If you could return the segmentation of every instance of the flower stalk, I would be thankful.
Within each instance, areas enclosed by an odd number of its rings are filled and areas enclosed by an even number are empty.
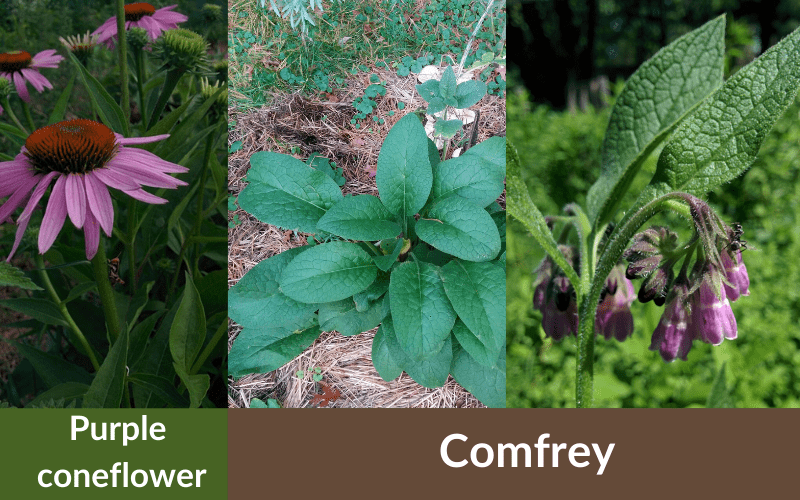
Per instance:
[[[120,72],[121,96],[121,100],[120,104],[127,124],[130,120],[130,99],[128,83],[127,51],[125,21],[126,23],[125,12],[125,4],[124,0],[117,0],[116,5],[116,18],[118,42],[118,48]]]
[[[109,335],[112,343],[119,339],[120,331],[119,317],[117,312],[113,289],[110,283],[105,247],[101,237],[97,252],[91,261],[93,270],[105,317]]]

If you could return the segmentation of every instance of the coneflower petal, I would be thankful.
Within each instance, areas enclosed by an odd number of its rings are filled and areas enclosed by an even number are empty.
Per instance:
[[[67,213],[65,190],[66,178],[63,176],[59,176],[54,185],[43,217],[38,240],[39,253],[44,254],[51,247],[61,229],[65,221]]]
[[[68,174],[66,178],[65,192],[66,198],[66,206],[70,219],[75,227],[79,229],[83,227],[86,216],[86,196],[82,174]]]

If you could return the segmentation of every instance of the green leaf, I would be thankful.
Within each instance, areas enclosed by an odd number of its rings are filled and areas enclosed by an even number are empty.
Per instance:
[[[484,82],[477,80],[470,80],[458,84],[456,91],[455,98],[457,102],[456,108],[461,109],[465,109],[475,104],[485,96],[488,88]]]
[[[461,347],[457,345],[454,349],[451,372],[456,381],[488,407],[497,408],[506,408],[506,359],[505,350],[503,350],[497,360],[495,367],[489,368],[479,364]]]
[[[54,387],[40,394],[26,405],[28,407],[36,407],[51,400],[56,401],[60,400],[66,402],[76,399],[82,398],[88,389],[90,385],[76,382],[65,382]]]
[[[416,361],[410,359],[408,363],[404,366],[405,370],[412,379],[424,387],[429,388],[435,388],[443,386],[448,377],[453,357],[452,337],[448,335],[441,349],[436,353],[422,360]]]
[[[408,363],[408,358],[403,352],[396,338],[391,318],[388,319],[382,323],[373,340],[372,347],[372,361],[375,368],[381,378],[386,381],[390,381],[395,379],[400,376],[403,371],[403,366]]]
[[[413,216],[423,207],[431,191],[432,179],[432,169],[427,153],[427,138],[423,126],[414,114],[408,114],[398,121],[392,128],[383,144],[378,157],[376,181],[382,202],[391,213],[404,217]]]
[[[228,374],[236,379],[250,373],[264,373],[276,370],[299,355],[317,339],[321,332],[319,325],[297,333],[288,332],[288,336],[275,340],[275,335],[268,330],[252,328],[246,328],[237,336],[229,353],[228,364]]]
[[[392,317],[395,323],[397,338],[402,348],[412,360],[419,360],[432,356],[440,351],[455,322],[456,314],[447,298],[439,272],[439,267],[424,262],[408,261],[395,268],[391,275],[389,291],[391,297],[390,306]]]
[[[365,311],[359,312],[353,299],[348,299],[319,305],[319,321],[322,331],[337,331],[344,336],[353,336],[370,330],[380,324],[383,319],[388,313],[385,298],[382,298]]]
[[[454,137],[456,133],[458,133],[463,125],[462,121],[458,119],[448,120],[443,120],[439,119],[441,120],[436,120],[434,128],[434,134],[446,138],[450,138]]]
[[[126,376],[127,364],[128,340],[127,330],[123,328],[120,335],[117,339],[100,367],[83,399],[83,408],[119,408],[122,400]]]
[[[143,388],[153,393],[173,407],[178,408],[183,408],[188,407],[190,403],[185,396],[179,393],[170,380],[156,375],[144,373],[135,373],[127,377],[128,382]]]
[[[280,289],[287,296],[301,303],[326,303],[344,299],[367,288],[377,277],[377,268],[371,256],[356,244],[347,242],[331,242],[312,247],[293,259],[284,269],[280,278]]]
[[[430,79],[423,83],[418,85],[416,85],[416,89],[419,94],[425,101],[429,103],[438,95],[439,89],[439,81],[434,79]]]
[[[202,302],[199,294],[188,272],[185,276],[186,282],[184,293],[174,319],[170,328],[169,345],[173,361],[186,372],[190,371],[191,367],[200,351],[206,336],[206,320]]]
[[[56,102],[48,119],[47,125],[50,125],[62,121],[64,118],[65,113],[74,84],[75,78],[75,74],[72,74],[69,81]]]
[[[689,192],[700,196],[740,175],[752,164],[761,145],[775,122],[794,100],[800,85],[800,29],[797,29],[754,61],[740,70],[725,83],[723,87],[706,101],[678,127],[660,155],[656,172],[650,184],[664,183],[673,190]]]
[[[726,377],[725,372],[726,368],[726,364],[724,361],[716,377],[710,393],[709,393],[706,404],[706,408],[731,408],[735,407],[731,392],[728,388],[726,382]]]
[[[52,302],[42,299],[18,298],[16,299],[10,299],[0,300],[0,305],[4,306],[31,317],[43,323],[52,325],[69,326],[63,318],[57,306]]]
[[[153,331],[158,320],[165,311],[162,310],[152,314],[137,324],[130,330],[129,339],[129,364],[134,365],[140,358],[144,354],[150,335]]]
[[[128,123],[124,116],[123,111],[101,83],[85,68],[71,52],[67,51],[69,57],[78,68],[82,79],[87,90],[94,109],[102,122],[113,130],[127,137],[128,135]]]
[[[177,374],[189,392],[190,400],[189,408],[199,408],[210,386],[210,376],[207,374],[199,374],[191,375],[176,362],[174,362],[173,365]]]
[[[490,368],[496,364],[498,352],[491,352],[475,334],[471,332],[461,319],[457,319],[453,329],[453,333],[457,341],[470,355],[478,364]]]
[[[378,198],[373,196],[364,194],[365,195],[349,196],[345,197],[330,208],[317,224],[318,229],[332,233],[346,239],[364,241],[373,241],[394,238],[400,234],[401,228],[394,220],[393,214],[387,210]]]
[[[508,166],[506,196],[506,205],[508,213],[522,223],[547,253],[550,258],[563,270],[567,278],[573,283],[580,283],[580,279],[575,271],[568,263],[559,249],[541,213],[532,201],[526,185],[522,178],[518,155],[513,146],[507,142],[507,156]]]
[[[484,209],[470,201],[455,195],[437,201],[431,209],[427,217],[419,220],[416,226],[416,231],[419,238],[440,250],[465,260],[480,262],[494,259],[499,253],[501,245],[500,238],[497,227],[491,217]]]
[[[251,168],[247,176],[248,186],[238,195],[238,202],[241,208],[250,213],[262,221],[286,229],[298,229],[303,232],[314,233],[319,220],[329,208],[342,198],[341,191],[335,182],[327,175],[290,156],[269,152],[257,152],[250,157]]]
[[[722,15],[673,42],[640,66],[628,81],[613,110],[603,143],[601,176],[587,194],[588,217],[598,227],[611,220],[620,201],[647,158],[664,138],[692,109],[722,83],[724,64],[725,16]]]
[[[496,359],[505,345],[506,305],[506,287],[505,272],[490,262],[480,263],[465,262],[456,260],[443,267],[441,273],[445,291],[454,309],[469,331],[486,349],[490,363]],[[461,343],[461,337],[456,332],[456,336]]]
[[[453,70],[451,66],[447,66],[445,69],[439,82],[439,92],[438,96],[444,100],[446,104],[455,107],[457,104],[456,96],[457,88],[457,81]]]
[[[437,96],[432,99],[429,103],[427,110],[426,109],[427,114],[433,115],[442,111],[446,108],[446,104],[444,100]]]
[[[10,286],[28,290],[43,290],[32,281],[19,269],[5,261],[0,261],[0,286]]]
[[[401,252],[405,242],[403,239],[400,239],[395,242],[394,248],[391,254],[387,255],[379,256],[373,256],[373,259],[376,265],[380,270],[384,272],[388,272],[389,270],[396,261]]]
[[[16,346],[21,356],[28,360],[32,365],[37,374],[41,377],[45,384],[49,388],[54,388],[64,383],[71,382],[89,385],[92,381],[92,375],[80,367],[65,360],[61,357],[45,352],[23,343],[10,341]]]
[[[356,310],[360,312],[366,312],[376,300],[383,296],[388,289],[389,285],[389,275],[384,273],[379,273],[375,281],[365,290],[354,295],[353,300],[356,306]]]
[[[228,292],[228,314],[233,321],[245,327],[261,327],[267,319],[271,326],[294,330],[305,324],[314,313],[318,306],[314,304],[305,304],[292,299],[280,292],[279,283],[282,272],[292,259],[310,247],[305,246],[288,250],[262,261],[244,275]]]
[[[432,190],[433,198],[437,200],[455,194],[472,201],[482,207],[486,207],[493,203],[503,192],[506,173],[506,141],[504,137],[493,137],[467,150],[463,155],[439,163],[434,169],[434,176]]]

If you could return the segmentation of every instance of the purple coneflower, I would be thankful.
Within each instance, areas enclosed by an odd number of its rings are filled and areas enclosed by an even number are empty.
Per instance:
[[[114,211],[108,187],[117,189],[138,200],[148,203],[167,203],[164,199],[145,192],[141,186],[173,188],[187,184],[167,174],[187,172],[187,168],[164,160],[144,150],[127,146],[164,140],[169,135],[135,138],[125,138],[100,123],[84,119],[74,119],[43,127],[35,131],[28,137],[22,150],[12,161],[0,162],[0,198],[9,196],[0,209],[0,221],[5,221],[18,207],[25,206],[17,221],[18,226],[14,245],[8,257],[9,261],[17,249],[35,208],[49,186],[54,182],[38,237],[39,253],[45,253],[54,242],[68,215],[75,228],[84,229],[86,255],[90,260],[97,251],[101,227],[108,237],[112,235]]]
[[[55,49],[48,49],[38,53],[32,57],[27,51],[14,51],[0,54],[0,76],[5,78],[14,83],[18,93],[24,101],[30,102],[30,96],[25,83],[29,81],[40,94],[45,88],[53,89],[52,84],[37,70],[43,68],[57,68],[60,61],[64,60],[63,56],[57,55]]]
[[[186,15],[171,10],[178,6],[173,5],[156,10],[153,5],[143,2],[128,4],[124,6],[125,16],[125,29],[127,30],[133,27],[139,27],[145,29],[152,40],[157,39],[163,31],[177,29],[177,24],[189,20]],[[113,48],[117,35],[117,26],[116,17],[111,17],[91,34],[98,35],[98,43],[105,43],[109,48]]]

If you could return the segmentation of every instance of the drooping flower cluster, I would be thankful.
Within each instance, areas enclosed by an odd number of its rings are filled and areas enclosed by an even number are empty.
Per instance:
[[[689,195],[685,195],[696,229],[695,236],[685,248],[677,248],[677,235],[664,227],[652,227],[634,237],[633,243],[624,256],[630,262],[625,274],[630,278],[644,278],[638,296],[643,303],[652,300],[658,305],[666,304],[664,312],[653,334],[650,349],[659,351],[665,361],[673,361],[677,358],[686,360],[693,341],[698,340],[718,346],[725,338],[733,339],[737,338],[737,324],[730,304],[740,297],[749,295],[749,278],[742,259],[742,250],[747,247],[741,239],[743,232],[739,223],[728,228],[706,203]],[[684,260],[678,276],[674,278],[673,267],[679,260]],[[690,271],[690,260],[696,256]]]
[[[0,198],[9,197],[0,207],[0,222],[6,221],[17,208],[25,207],[17,219],[16,239],[7,260],[16,252],[36,207],[52,182],[53,186],[38,236],[39,253],[45,253],[54,242],[68,215],[76,229],[84,229],[86,255],[90,260],[97,252],[101,229],[110,237],[113,229],[114,209],[108,188],[115,188],[136,199],[148,203],[164,203],[168,201],[142,190],[142,186],[176,188],[186,183],[167,174],[187,172],[185,167],[166,161],[147,151],[129,146],[164,140],[169,135],[135,138],[125,138],[100,123],[83,119],[74,119],[43,127],[33,132],[27,139],[19,154],[12,161],[0,162]]]

